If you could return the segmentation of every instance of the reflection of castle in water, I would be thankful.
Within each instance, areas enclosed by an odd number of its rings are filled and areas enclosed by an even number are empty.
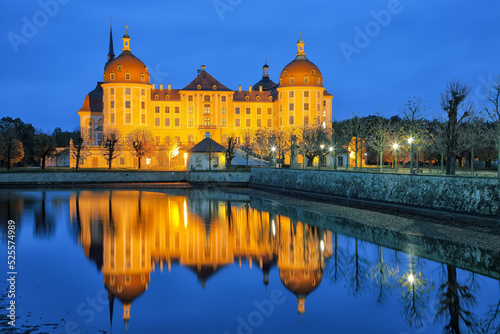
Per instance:
[[[206,199],[194,200],[190,197],[138,191],[106,191],[98,193],[81,191],[70,200],[71,216],[80,229],[79,239],[87,257],[93,260],[104,275],[104,283],[109,295],[111,309],[115,295],[123,304],[123,319],[129,321],[131,303],[147,289],[151,272],[159,264],[161,271],[166,264],[170,271],[172,262],[188,267],[196,273],[202,286],[205,287],[207,279],[213,275],[222,267],[238,261],[240,267],[243,259],[248,261],[250,267],[257,265],[263,270],[265,286],[269,283],[269,273],[271,266],[277,262],[282,283],[297,296],[298,312],[302,315],[307,294],[311,292],[321,283],[325,258],[332,257],[332,232],[319,229],[300,222],[294,222],[289,218],[250,208],[248,203],[217,199]]]

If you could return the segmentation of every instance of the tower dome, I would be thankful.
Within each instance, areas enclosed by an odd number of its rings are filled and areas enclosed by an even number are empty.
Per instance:
[[[295,86],[309,86],[322,87],[323,79],[320,71],[318,67],[306,58],[304,48],[305,43],[301,36],[297,44],[297,54],[294,60],[284,67],[280,75],[280,87]]]
[[[108,56],[110,60],[106,63],[104,73],[104,82],[137,83],[150,84],[150,76],[147,68],[143,62],[131,53],[130,44],[130,38],[127,31],[123,37],[123,49],[121,54],[117,57],[113,59]]]
[[[269,91],[275,88],[276,88],[277,84],[270,79],[269,74],[269,67],[266,62],[263,67],[263,74],[262,79],[255,84],[253,85],[252,90],[255,91],[259,91],[261,86],[263,91]]]
[[[306,296],[317,288],[321,282],[323,274],[321,269],[309,270],[293,270],[287,269],[285,270],[280,270],[280,278],[285,287],[290,291],[296,295],[298,304],[298,311],[301,316],[305,311],[305,300]]]

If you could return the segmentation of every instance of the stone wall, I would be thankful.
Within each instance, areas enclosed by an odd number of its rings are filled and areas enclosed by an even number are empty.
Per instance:
[[[500,179],[494,178],[468,177],[433,176],[380,173],[368,173],[336,171],[294,170],[263,168],[254,168],[250,180],[251,185],[270,187],[284,190],[289,189],[338,196],[348,198],[363,199],[429,208],[496,216],[500,215]]]

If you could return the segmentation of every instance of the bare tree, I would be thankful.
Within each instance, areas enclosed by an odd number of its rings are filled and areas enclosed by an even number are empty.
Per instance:
[[[420,97],[410,97],[403,106],[400,112],[403,117],[403,127],[402,131],[403,135],[407,140],[409,149],[411,155],[410,160],[410,170],[413,171],[413,165],[416,160],[417,170],[419,167],[419,151],[422,146],[425,146],[425,136],[426,138],[425,129],[424,118],[427,107]],[[416,151],[417,155],[417,159],[413,156]]]
[[[346,129],[351,139],[350,142],[350,146],[351,150],[355,152],[355,169],[359,168],[358,167],[358,162],[360,151],[362,152],[363,145],[365,141],[366,131],[366,126],[364,118],[358,117],[355,113],[351,113],[353,118],[348,119],[346,125],[347,125]],[[362,167],[362,161],[361,164]]]
[[[213,150],[212,143],[210,142],[206,152],[205,153],[206,157],[208,161],[209,170],[211,171],[212,165],[212,161],[215,157],[216,156],[216,152]]]
[[[171,142],[168,142],[166,147],[166,151],[168,162],[168,167],[172,166],[171,165],[171,160],[179,154],[179,149],[180,149],[179,145],[175,142],[173,141],[169,141]]]
[[[246,166],[248,169],[248,163],[249,159],[252,154],[253,150],[253,146],[254,132],[250,129],[246,129],[242,134],[243,140],[242,147],[244,155],[246,162]]]
[[[75,131],[73,138],[70,138],[70,154],[72,158],[76,161],[75,169],[78,170],[79,168],[80,160],[85,158],[90,155],[89,148],[91,144],[89,136],[87,131],[84,126],[80,131]]]
[[[108,128],[104,130],[103,137],[103,141],[101,144],[101,153],[107,162],[108,164],[108,168],[111,169],[112,167],[112,161],[118,157],[121,153],[121,149],[123,145],[122,142],[121,133],[119,130],[112,128]]]
[[[485,125],[481,117],[477,116],[472,116],[474,117],[469,117],[469,120],[463,124],[463,131],[459,134],[458,147],[470,153],[470,164],[471,172],[475,171],[474,170],[474,156],[475,151],[485,144],[485,139],[486,139],[484,135],[485,131]]]
[[[499,108],[500,98],[500,75],[495,81],[491,83],[491,86],[486,89],[484,93],[487,99],[491,103],[492,107],[486,107],[485,110],[491,119],[496,125],[494,128],[496,130],[494,134],[496,138],[496,142],[498,158],[497,177],[500,177],[500,112]]]
[[[446,175],[455,175],[455,162],[457,153],[458,139],[458,135],[461,129],[464,119],[467,118],[474,108],[472,104],[467,101],[471,88],[468,84],[457,79],[448,82],[446,91],[441,94],[441,106],[448,116],[448,121],[446,131],[447,162],[446,167]],[[460,112],[461,114],[460,119],[458,116]]]
[[[16,133],[15,128],[11,127],[3,129],[0,133],[0,160],[4,161],[5,166],[8,170],[11,169],[13,164],[19,162],[23,159],[24,155],[24,151],[22,142],[16,138]]]
[[[258,153],[260,157],[260,166],[262,167],[263,156],[268,156],[269,154],[269,132],[266,128],[261,128],[256,131],[255,136],[255,140],[254,140],[256,147]]]
[[[390,121],[379,114],[372,119],[372,121],[369,126],[369,130],[368,143],[378,154],[377,159],[377,166],[380,162],[380,172],[382,172],[383,160],[383,154],[387,148],[389,141],[391,138],[392,129]]]
[[[351,138],[348,134],[348,130],[346,132],[347,122],[333,121],[332,124],[331,142],[332,152],[332,157],[334,161],[333,168],[337,170],[337,161],[336,156],[341,152],[349,145]]]
[[[236,142],[236,138],[231,136],[230,138],[229,136],[227,143],[227,147],[225,151],[226,167],[227,170],[230,170],[232,161],[233,160],[235,156]]]
[[[45,170],[46,159],[56,151],[56,143],[54,139],[51,135],[44,133],[38,130],[34,138],[34,155],[36,160],[41,164],[41,168]]]
[[[152,134],[150,130],[146,129],[133,129],[127,136],[127,141],[131,147],[135,150],[135,154],[138,159],[138,169],[142,168],[141,167],[141,158],[145,156],[149,156],[153,154],[155,150],[156,145]]]
[[[317,153],[315,134],[314,128],[308,125],[301,127],[301,132],[300,145],[303,157],[303,169],[306,165],[306,157],[308,166],[312,165],[314,158]]]

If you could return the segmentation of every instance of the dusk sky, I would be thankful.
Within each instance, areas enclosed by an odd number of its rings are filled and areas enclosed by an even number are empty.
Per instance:
[[[121,54],[123,34],[128,23],[132,53],[144,62],[150,71],[152,83],[172,84],[172,88],[181,89],[193,80],[200,65],[206,65],[208,72],[223,84],[236,91],[239,84],[246,90],[261,78],[266,56],[271,79],[277,83],[282,68],[295,58],[296,44],[302,30],[307,58],[318,66],[324,76],[324,86],[333,96],[333,114],[335,119],[346,119],[352,110],[363,116],[379,112],[386,116],[396,115],[409,96],[417,96],[427,102],[429,118],[444,114],[439,107],[440,94],[450,79],[459,78],[471,84],[473,98],[482,105],[481,91],[492,78],[500,75],[500,41],[499,26],[500,2],[491,0],[478,2],[459,0],[452,1],[396,0],[373,1],[321,0],[297,1],[226,0],[144,1],[11,0],[1,2],[2,19],[0,23],[2,56],[1,77],[2,106],[0,116],[18,117],[45,131],[51,131],[57,126],[65,130],[74,130],[79,124],[78,112],[87,93],[95,88],[97,81],[102,81],[104,65],[107,60],[110,18],[113,26],[115,55]]]

